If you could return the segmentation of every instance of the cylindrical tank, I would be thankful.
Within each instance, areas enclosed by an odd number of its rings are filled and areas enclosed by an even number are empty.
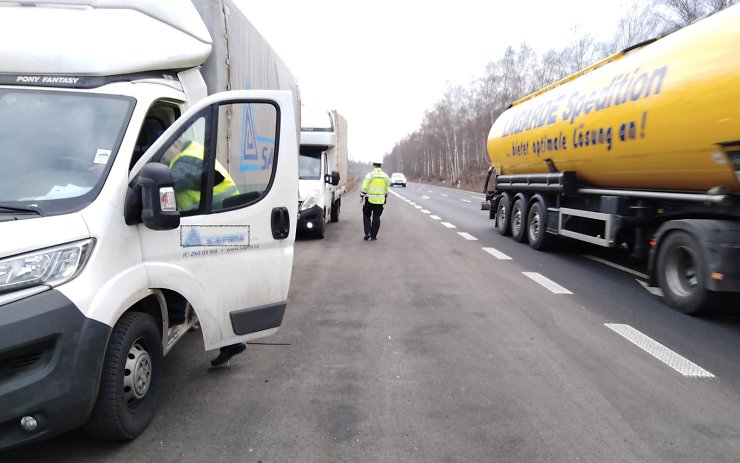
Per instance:
[[[579,182],[593,187],[685,191],[706,191],[714,187],[722,187],[731,192],[740,192],[740,158],[735,167],[725,147],[733,143],[740,144],[740,5],[736,5],[645,46],[617,55],[516,102],[495,121],[488,138],[488,154],[498,174],[519,174],[548,172],[547,160],[551,160],[558,171],[575,171]]]

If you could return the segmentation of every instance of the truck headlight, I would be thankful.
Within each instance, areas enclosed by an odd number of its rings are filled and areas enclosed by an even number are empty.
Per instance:
[[[318,198],[318,193],[315,191],[311,193],[301,205],[300,207],[300,211],[301,211],[312,208],[313,207],[317,204]]]
[[[76,277],[85,265],[94,245],[94,238],[84,240],[28,253],[0,260],[0,293],[42,285],[47,285],[51,287],[60,285]]]

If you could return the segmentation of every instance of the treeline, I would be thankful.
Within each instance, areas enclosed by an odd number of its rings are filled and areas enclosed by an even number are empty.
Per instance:
[[[625,12],[615,25],[615,34],[610,42],[598,42],[588,35],[581,36],[561,50],[551,50],[540,56],[525,43],[516,47],[509,46],[502,57],[487,64],[483,75],[470,83],[467,87],[460,85],[450,86],[432,108],[426,111],[420,127],[397,143],[391,152],[384,157],[385,172],[403,172],[410,180],[434,183],[461,184],[475,189],[482,188],[483,179],[490,163],[486,149],[488,133],[496,118],[514,101],[576,72],[618,51],[660,35],[665,35],[701,18],[735,4],[739,0],[653,0],[648,2],[636,0],[625,8]]]

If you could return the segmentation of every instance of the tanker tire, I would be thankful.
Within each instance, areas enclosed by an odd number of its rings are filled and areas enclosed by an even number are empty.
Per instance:
[[[339,215],[340,211],[341,199],[337,199],[337,200],[333,202],[330,217],[331,223],[335,223],[339,221]]]
[[[510,215],[511,201],[510,197],[507,193],[503,193],[497,203],[495,219],[496,227],[502,236],[506,236],[511,233],[510,226]]]
[[[704,283],[706,277],[705,261],[699,245],[693,236],[683,231],[676,231],[670,233],[662,242],[658,251],[657,278],[665,299],[669,305],[684,314],[696,315],[706,310],[716,300],[716,295],[707,289]]]
[[[555,238],[556,237],[547,232],[546,214],[543,212],[544,208],[541,202],[537,201],[531,205],[528,215],[527,222],[527,234],[529,243],[532,248],[536,250],[545,250],[550,248]]]
[[[141,434],[154,416],[163,366],[163,354],[161,334],[154,320],[147,314],[139,312],[130,312],[123,315],[113,328],[106,351],[102,369],[98,396],[90,416],[84,427],[85,432],[91,437],[110,440],[131,440]]]
[[[526,204],[524,203],[523,199],[519,198],[514,203],[513,207],[511,208],[510,221],[510,226],[513,239],[518,242],[524,242],[527,238]]]

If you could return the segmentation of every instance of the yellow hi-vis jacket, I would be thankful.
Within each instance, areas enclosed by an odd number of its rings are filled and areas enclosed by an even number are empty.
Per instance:
[[[204,148],[200,143],[190,142],[184,149],[173,158],[169,165],[175,181],[176,203],[179,211],[185,211],[197,209],[200,203],[201,194],[200,190],[201,186],[204,152]],[[238,190],[228,171],[216,160],[215,167],[217,172],[223,177],[222,181],[214,185],[213,192],[213,210],[222,209],[224,199],[238,194]]]
[[[366,175],[362,184],[361,191],[361,196],[367,196],[368,202],[374,204],[384,204],[388,193],[390,190],[390,180],[387,174],[383,172],[380,168],[376,167]]]

